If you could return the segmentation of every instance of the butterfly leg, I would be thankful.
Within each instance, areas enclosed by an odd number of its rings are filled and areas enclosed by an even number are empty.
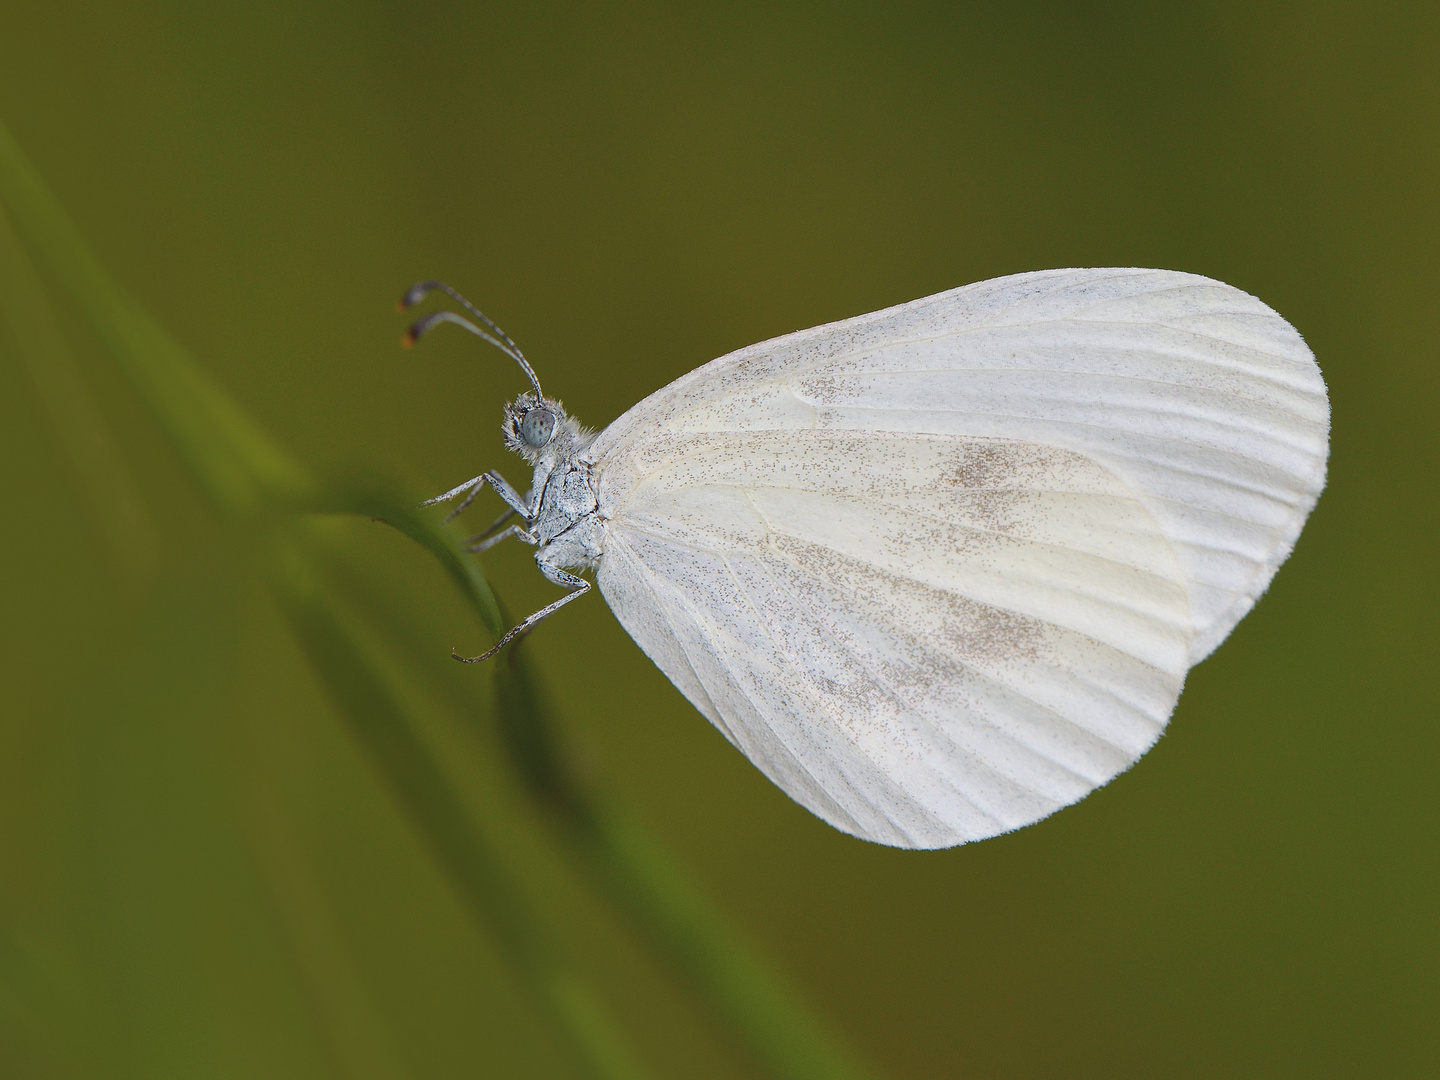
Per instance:
[[[467,509],[487,483],[494,489],[513,511],[519,513],[528,519],[530,514],[530,499],[522,496],[496,472],[492,471],[480,475],[440,495],[422,502],[420,506],[425,507],[448,501],[463,493],[465,497],[458,507],[451,511],[443,521],[448,522]]]
[[[452,650],[454,659],[467,663],[481,662],[496,654],[508,643],[526,633],[538,623],[571,601],[591,590],[591,583],[583,578],[536,559],[547,579],[573,590],[549,605],[534,613],[506,632],[498,642],[483,654],[473,657],[464,657]]]
[[[493,535],[517,512],[512,508],[508,508],[501,515],[484,530],[466,539],[465,544],[468,546],[479,542]]]
[[[512,535],[527,543],[534,545],[540,543],[537,538],[518,525],[513,525],[497,533],[482,533],[466,542],[467,550],[473,553],[480,553],[498,544]]]

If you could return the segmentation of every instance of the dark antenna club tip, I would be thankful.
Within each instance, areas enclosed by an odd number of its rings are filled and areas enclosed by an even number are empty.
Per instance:
[[[416,282],[401,298],[397,307],[402,312],[417,303],[429,293],[436,290],[444,292],[482,322],[494,336],[452,311],[436,311],[414,322],[401,343],[407,348],[441,321],[453,322],[495,347],[515,361],[529,380],[538,399],[544,400],[538,379],[532,368],[512,339],[496,324],[462,295],[446,283],[436,280]]]

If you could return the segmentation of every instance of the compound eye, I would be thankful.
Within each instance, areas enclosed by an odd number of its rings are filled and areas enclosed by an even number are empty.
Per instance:
[[[546,408],[536,408],[527,412],[520,425],[520,435],[525,444],[533,448],[542,448],[550,442],[553,436],[556,422],[554,414]]]

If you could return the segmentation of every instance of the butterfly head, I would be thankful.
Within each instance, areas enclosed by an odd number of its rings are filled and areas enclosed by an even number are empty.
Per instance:
[[[559,402],[526,392],[507,405],[502,428],[507,448],[521,455],[527,462],[534,464],[543,459],[560,460],[576,453],[591,441],[592,435],[566,414]]]

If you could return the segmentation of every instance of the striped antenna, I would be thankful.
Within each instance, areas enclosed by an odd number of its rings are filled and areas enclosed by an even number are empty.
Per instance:
[[[462,316],[450,311],[438,311],[425,316],[412,323],[401,343],[407,349],[437,325],[443,322],[455,323],[503,352],[517,363],[530,381],[538,399],[544,400],[538,379],[533,369],[513,340],[496,324],[455,289],[441,281],[423,281],[415,284],[403,295],[397,306],[401,313],[412,307],[432,291],[442,291],[464,307],[468,312],[477,318],[493,333],[489,333]]]

